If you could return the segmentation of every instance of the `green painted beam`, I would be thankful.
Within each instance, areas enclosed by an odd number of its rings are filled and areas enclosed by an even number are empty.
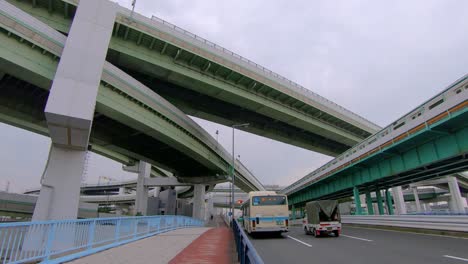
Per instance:
[[[433,124],[410,136],[405,139],[394,144],[336,172],[332,175],[288,196],[293,203],[301,203],[311,200],[325,198],[335,194],[338,198],[352,195],[352,187],[357,186],[370,186],[378,184],[385,184],[389,187],[398,186],[416,181],[440,176],[448,165],[442,162],[453,162],[456,167],[450,171],[465,170],[466,158],[462,158],[468,151],[468,126],[468,108],[464,107]],[[446,134],[433,133],[431,129],[436,129],[442,127],[451,132]],[[434,171],[418,171],[432,166]],[[439,172],[437,166],[441,166]],[[388,155],[389,151],[394,154]]]
[[[370,192],[369,190],[366,190],[366,199],[367,209],[368,215],[374,215],[374,211],[373,204]]]
[[[382,190],[378,189],[376,191],[377,202],[378,206],[379,215],[383,215],[385,214],[384,209],[381,193],[381,191]]]
[[[356,215],[362,215],[363,213],[359,192],[359,189],[356,187],[354,187],[353,190],[354,201],[356,209]]]
[[[386,197],[386,202],[389,216],[390,215],[394,215],[394,211],[393,206],[392,196],[389,190],[390,189],[386,189],[385,191]]]

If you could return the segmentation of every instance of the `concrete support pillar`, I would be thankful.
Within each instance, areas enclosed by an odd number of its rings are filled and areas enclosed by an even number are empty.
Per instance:
[[[106,55],[115,20],[117,4],[109,1],[99,0],[93,1],[89,0],[79,2],[52,84],[45,109],[45,115],[49,132],[52,142],[49,159],[42,181],[41,192],[33,216],[33,220],[72,219],[77,217],[80,187],[86,153],[95,109],[96,99]]]
[[[366,194],[366,200],[368,215],[374,215],[374,211],[371,195],[369,190],[366,190],[365,196]]]
[[[362,211],[361,202],[359,194],[359,191],[357,187],[355,187],[354,186],[353,191],[355,206],[355,210],[356,208],[355,214],[358,215],[362,215]]]
[[[419,199],[418,190],[417,192],[417,187],[413,187],[412,192],[413,190],[413,194],[415,201],[416,206],[416,210],[419,214],[419,212],[422,212],[421,204]]]
[[[210,215],[214,215],[214,206],[213,193],[210,193],[209,196],[207,203],[207,210],[206,219],[209,219],[207,218],[212,216]]]
[[[430,205],[429,207],[428,204],[423,202],[421,205],[422,205],[422,211],[425,212],[430,211],[431,207],[430,209]]]
[[[407,212],[406,207],[402,190],[402,188],[403,187],[400,186],[392,188],[393,197],[395,204],[396,210],[396,214],[400,215],[408,213]]]
[[[137,184],[136,199],[135,206],[136,214],[147,215],[148,197],[148,187],[144,185],[145,178],[149,178],[151,171],[151,165],[148,163],[141,161],[140,161],[138,165],[138,173]]]
[[[394,215],[393,204],[392,200],[392,196],[389,190],[390,189],[386,189],[385,191],[386,197],[386,202],[389,216],[390,215]]]
[[[451,176],[447,176],[447,179],[450,192],[450,200],[449,204],[450,206],[451,212],[456,213],[465,213],[465,207],[458,184],[458,180],[455,177]]]
[[[205,210],[205,185],[201,184],[195,184],[194,187],[193,208],[193,216],[194,218],[204,220]]]
[[[50,150],[49,157],[41,184],[42,186],[38,200],[34,210],[33,221],[68,219],[77,219],[80,194],[80,189],[81,181],[86,155],[86,151],[68,149],[52,146]]]
[[[123,211],[121,207],[120,206],[116,208],[115,213],[117,216],[121,216],[123,213]]]
[[[153,197],[159,197],[160,192],[161,188],[162,187],[155,187],[153,190]]]
[[[385,214],[384,209],[382,197],[380,189],[377,189],[375,193],[376,193],[377,203],[378,207],[379,215],[383,215]]]

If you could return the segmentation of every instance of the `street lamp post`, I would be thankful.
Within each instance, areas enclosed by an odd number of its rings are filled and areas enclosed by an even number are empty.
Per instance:
[[[234,138],[235,132],[235,128],[244,127],[250,126],[249,125],[249,123],[246,123],[242,124],[233,124],[232,127],[232,156],[231,175],[231,213],[231,224],[234,219],[234,204],[235,199],[234,194],[235,172],[235,154],[234,150],[235,136]]]

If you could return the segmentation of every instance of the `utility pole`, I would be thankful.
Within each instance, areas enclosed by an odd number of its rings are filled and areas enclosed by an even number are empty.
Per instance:
[[[235,133],[235,128],[244,127],[250,126],[249,125],[249,123],[246,123],[242,124],[233,124],[232,127],[232,155],[231,174],[231,213],[231,225],[233,220],[234,222],[234,208],[235,202],[234,204],[235,197],[234,193],[235,179],[235,149],[234,147],[235,141],[234,137]]]
[[[131,4],[132,5],[132,9],[131,13],[130,18],[133,19],[133,16],[136,3],[136,0],[133,0]]]

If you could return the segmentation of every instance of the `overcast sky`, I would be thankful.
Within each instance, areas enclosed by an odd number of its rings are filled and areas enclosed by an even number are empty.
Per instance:
[[[382,126],[386,126],[442,90],[448,85],[468,72],[468,41],[466,11],[468,7],[468,1],[461,0],[379,1],[372,0],[314,1],[270,1],[242,0],[232,1],[210,0],[137,0],[136,11],[148,16],[155,15],[233,51],[278,73]],[[242,132],[236,132],[236,154],[264,184],[288,185],[328,161],[329,157]],[[0,123],[0,189],[4,189],[8,180],[12,191],[22,191],[26,188],[39,186],[39,180],[42,173],[50,142],[47,138],[5,125]],[[87,182],[96,182],[99,176],[107,176],[120,180],[135,176],[121,171],[121,165],[94,154],[90,157]],[[220,125],[196,119],[212,136],[219,129],[219,141],[226,149],[231,150],[231,130]],[[120,0],[121,5],[130,7],[130,0]]]

